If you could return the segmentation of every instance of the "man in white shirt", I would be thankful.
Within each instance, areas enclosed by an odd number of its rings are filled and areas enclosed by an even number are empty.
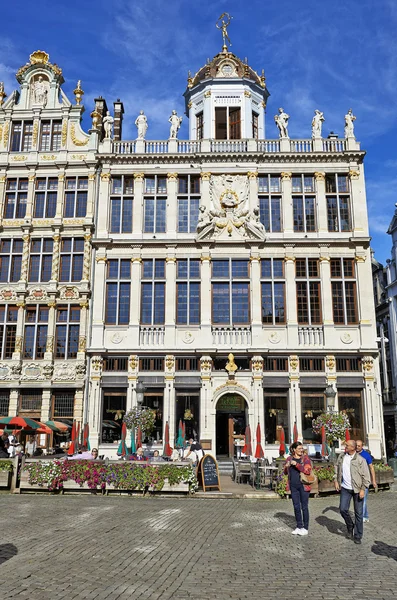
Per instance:
[[[16,454],[16,447],[18,444],[18,443],[14,435],[13,434],[9,434],[8,439],[8,453],[10,458],[14,458]]]
[[[356,441],[350,440],[345,443],[345,453],[340,455],[336,464],[336,473],[335,486],[336,490],[341,492],[340,503],[340,513],[345,521],[347,528],[347,537],[354,540],[355,544],[361,544],[361,540],[363,535],[363,510],[365,491],[370,486],[370,476],[367,461],[356,452]],[[352,520],[349,509],[352,498],[354,502],[355,522]]]

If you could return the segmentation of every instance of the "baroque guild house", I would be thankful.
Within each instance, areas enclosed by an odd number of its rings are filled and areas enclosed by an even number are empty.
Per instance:
[[[345,138],[321,136],[323,113],[315,111],[310,139],[289,139],[288,116],[281,107],[275,117],[280,139],[266,139],[265,112],[269,94],[265,78],[223,46],[222,51],[189,78],[184,95],[189,126],[189,140],[177,139],[181,118],[172,111],[169,140],[146,140],[148,118],[143,111],[136,119],[137,139],[122,140],[123,104],[117,100],[112,117],[103,98],[97,98],[88,135],[80,129],[82,89],[77,85],[73,104],[62,93],[63,73],[44,52],[33,52],[29,63],[17,72],[20,91],[0,98],[1,312],[0,414],[28,414],[42,419],[67,418],[89,423],[91,445],[99,445],[101,454],[115,457],[123,414],[138,403],[137,386],[143,384],[143,404],[157,411],[153,443],[163,445],[165,424],[169,423],[171,446],[177,437],[179,420],[184,420],[187,434],[200,438],[205,449],[219,456],[233,454],[235,442],[249,424],[253,433],[260,422],[266,456],[277,456],[282,427],[289,442],[296,422],[300,439],[314,444],[311,420],[326,409],[346,411],[352,426],[351,436],[363,438],[376,458],[384,454],[383,424],[374,307],[371,293],[371,266],[363,164],[364,154],[355,138],[352,111],[345,116]]]

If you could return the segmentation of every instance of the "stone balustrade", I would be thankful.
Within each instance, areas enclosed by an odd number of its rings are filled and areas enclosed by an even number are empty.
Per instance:
[[[234,326],[226,327],[219,326],[221,327],[212,327],[212,341],[214,345],[222,345],[234,347],[235,346],[251,346],[251,327],[236,327]]]

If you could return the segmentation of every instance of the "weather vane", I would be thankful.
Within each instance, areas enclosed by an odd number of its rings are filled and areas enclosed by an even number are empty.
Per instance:
[[[224,12],[219,18],[217,22],[216,23],[216,27],[220,30],[222,31],[223,43],[223,51],[227,51],[228,48],[227,43],[231,46],[232,45],[229,37],[227,32],[227,28],[230,24],[232,17],[226,12]]]

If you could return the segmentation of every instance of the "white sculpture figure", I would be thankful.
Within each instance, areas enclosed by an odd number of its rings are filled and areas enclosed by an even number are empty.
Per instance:
[[[137,132],[138,134],[137,139],[141,139],[144,140],[145,138],[148,127],[147,118],[142,109],[135,122],[135,124],[137,128]]]
[[[107,139],[111,139],[114,120],[109,111],[107,111],[106,115],[103,120],[103,124],[105,133],[105,138]]]
[[[345,116],[345,138],[351,137],[355,137],[354,134],[354,121],[356,120],[356,116],[353,115],[352,109],[349,109],[347,114]]]
[[[40,75],[37,81],[33,84],[33,88],[34,102],[38,104],[42,104],[45,108],[47,101],[47,89],[42,76]]]
[[[279,108],[279,114],[275,115],[274,119],[279,130],[279,137],[282,138],[288,138],[288,125],[289,115],[285,113],[283,108]]]
[[[171,123],[169,140],[170,139],[176,139],[179,130],[183,119],[183,117],[178,117],[177,112],[176,110],[173,110],[171,115],[169,119],[170,124]]]
[[[321,138],[322,130],[322,124],[325,120],[323,112],[320,111],[316,109],[315,112],[312,122],[312,138]]]

